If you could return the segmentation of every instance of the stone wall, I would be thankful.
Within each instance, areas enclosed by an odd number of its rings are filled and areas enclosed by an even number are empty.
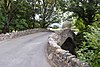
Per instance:
[[[48,40],[49,40],[49,44],[47,48],[47,53],[48,53],[47,57],[48,55],[48,60],[51,66],[52,67],[89,67],[88,63],[81,61],[80,60],[75,57],[77,56],[70,54],[72,53],[68,53],[70,52],[62,49],[60,48],[62,47],[60,47],[63,42],[64,42],[66,38],[71,37],[73,40],[74,38],[72,36],[73,34],[71,30],[65,30],[63,31],[62,31],[54,33],[51,35],[50,36]]]
[[[0,41],[8,39],[10,39],[22,36],[35,33],[39,32],[43,32],[50,31],[46,29],[42,29],[36,28],[38,29],[30,29],[22,31],[15,32],[3,34],[0,34]]]

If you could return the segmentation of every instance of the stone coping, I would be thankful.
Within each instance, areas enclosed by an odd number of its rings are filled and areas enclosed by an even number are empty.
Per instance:
[[[9,33],[4,34],[0,34],[0,41],[8,39],[16,38],[22,36],[28,35],[29,34],[33,34],[39,32],[46,32],[50,31],[50,30],[38,28],[34,29],[30,29],[21,31]]]

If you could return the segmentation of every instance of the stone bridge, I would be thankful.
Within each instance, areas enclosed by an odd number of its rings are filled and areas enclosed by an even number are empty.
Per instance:
[[[50,36],[49,37],[48,42],[49,40],[48,50],[47,48],[48,54],[48,60],[51,66],[52,67],[89,67],[88,63],[86,62],[81,61],[78,59],[77,59],[75,55],[76,55],[74,51],[75,51],[74,48],[75,50],[75,45],[74,40],[75,34],[73,33],[74,32],[68,29],[65,29],[54,33]]]
[[[63,30],[54,32],[49,31],[51,30],[41,29],[29,29],[31,30],[27,30],[18,32],[9,33],[5,34],[1,34],[0,37],[0,58],[1,56],[0,61],[0,67],[89,67],[88,63],[81,61],[80,60],[76,58],[74,50],[75,46],[74,39],[74,35],[73,31],[72,31],[68,29]],[[15,41],[19,41],[19,43],[17,42]]]

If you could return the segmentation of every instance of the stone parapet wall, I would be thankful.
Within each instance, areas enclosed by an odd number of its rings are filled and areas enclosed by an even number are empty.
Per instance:
[[[39,32],[46,32],[50,30],[44,29],[36,28],[38,29],[30,29],[22,31],[15,32],[3,34],[0,34],[0,41],[8,39],[16,38],[17,37],[24,36],[29,34],[33,34]]]
[[[70,54],[72,53],[68,53],[70,52],[62,49],[61,48],[59,44],[62,39],[61,34],[59,35],[58,31],[57,33],[54,33],[51,35],[50,36],[48,39],[49,40],[49,44],[47,48],[47,54],[48,52],[47,56],[49,57],[47,57],[49,62],[51,66],[52,67],[89,67],[88,63],[81,61],[80,60],[75,57],[77,56]],[[64,35],[64,32],[63,33]]]

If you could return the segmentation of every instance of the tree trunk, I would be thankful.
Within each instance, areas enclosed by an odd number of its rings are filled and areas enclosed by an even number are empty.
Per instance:
[[[6,15],[7,20],[6,18],[5,24],[2,30],[2,34],[3,32],[4,34],[8,32],[9,32],[9,26],[13,18],[13,17],[10,12],[7,17]]]
[[[2,30],[2,33],[7,34],[5,33],[9,32],[9,24],[10,23],[6,22]]]
[[[6,1],[8,0],[5,0],[4,3],[4,7],[5,9],[4,10],[6,19],[5,22],[4,26],[2,30],[2,34],[3,32],[4,34],[8,32],[9,32],[9,28],[10,22],[11,22],[13,18],[12,14],[14,10],[13,9],[12,4],[10,0]]]
[[[34,27],[35,23],[35,0],[32,0],[32,8],[33,12],[32,14],[33,20],[33,24],[32,22],[33,25],[33,29],[35,26]]]
[[[43,0],[43,19],[42,28],[45,28],[46,20],[46,8],[47,6],[45,0]]]

